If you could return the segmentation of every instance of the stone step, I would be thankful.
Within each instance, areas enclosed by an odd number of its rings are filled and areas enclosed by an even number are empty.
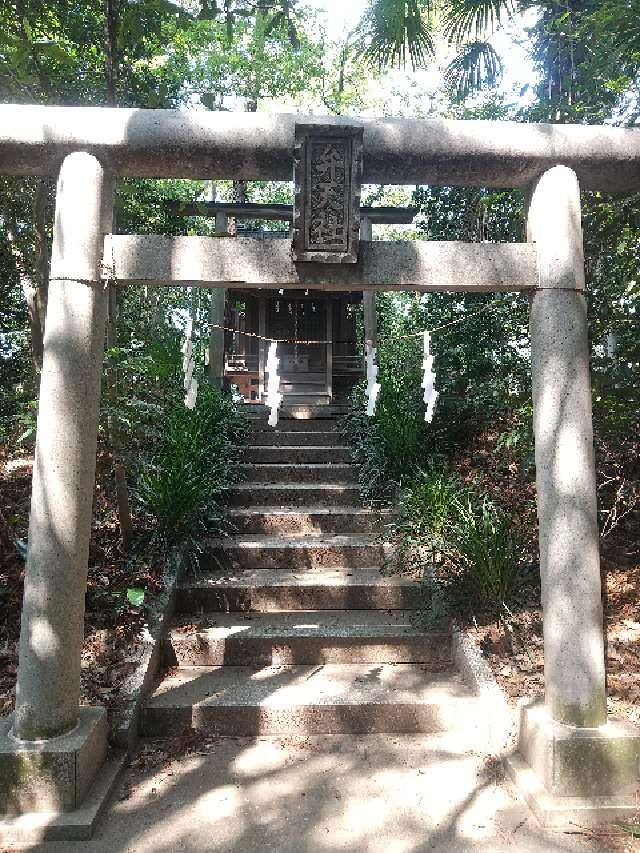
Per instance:
[[[243,463],[235,466],[241,482],[282,483],[318,482],[331,483],[356,483],[358,479],[357,467],[348,463],[326,464],[261,464]]]
[[[267,433],[271,434],[275,431],[312,433],[317,432],[323,433],[330,432],[337,433],[338,429],[336,418],[318,418],[308,419],[286,418],[280,418],[275,429],[267,424],[267,416],[262,417],[258,416],[249,418],[250,430],[251,435],[262,433]]]
[[[386,547],[378,542],[377,537],[369,534],[351,535],[333,535],[321,534],[297,537],[289,536],[270,536],[258,535],[233,536],[222,540],[211,541],[211,553],[200,560],[204,569],[209,567],[209,561],[213,559],[213,566],[226,565],[229,561],[232,566],[243,569],[298,569],[328,567],[370,567],[384,563]]]
[[[287,378],[281,375],[280,380],[279,391],[283,396],[285,403],[289,400],[293,402],[299,401],[301,397],[306,400],[310,398],[314,398],[319,402],[325,400],[328,402],[329,395],[326,391],[326,377],[315,379],[311,377],[306,377],[304,382],[293,378]]]
[[[325,464],[348,463],[352,461],[350,447],[341,445],[321,446],[302,446],[281,445],[277,446],[250,446],[245,448],[241,455],[241,461],[245,463],[266,464]]]
[[[269,484],[238,484],[230,488],[227,493],[228,503],[232,506],[245,506],[268,505],[282,507],[319,506],[323,507],[344,506],[352,506],[358,503],[360,495],[359,487],[355,484],[318,483],[311,484],[303,483],[273,483]]]
[[[303,407],[315,409],[330,405],[330,395],[319,391],[310,387],[297,391],[290,388],[283,391],[283,405],[290,409]],[[266,401],[266,393],[262,399]]]
[[[451,668],[451,635],[449,631],[427,632],[416,626],[415,611],[375,611],[371,610],[327,611],[314,611],[253,613],[205,613],[194,621],[179,621],[169,632],[165,646],[165,663],[170,666],[193,667],[262,665],[267,666],[356,663],[428,663],[432,671]]]
[[[227,518],[239,534],[277,534],[300,535],[326,533],[331,534],[370,533],[380,533],[391,517],[391,512],[383,510],[372,510],[356,506],[335,507],[327,508],[312,506],[307,508],[293,507],[283,508],[272,506],[254,506],[227,510]]]
[[[468,739],[469,746],[482,749],[486,740],[476,699],[456,673],[432,673],[425,664],[340,664],[317,666],[179,668],[168,675],[145,704],[142,723],[144,735],[154,737],[197,730],[225,736],[289,735],[355,733],[423,733],[451,730]]]
[[[336,568],[316,570],[245,570],[233,573],[203,575],[185,582],[178,587],[176,606],[178,613],[191,614],[215,610],[225,612],[252,611],[272,612],[320,609],[325,610],[392,610],[421,608],[425,603],[425,593],[420,584],[413,580],[394,576],[382,576],[379,569],[367,568],[357,569]]]
[[[304,446],[323,447],[341,445],[340,437],[336,430],[316,430],[312,432],[299,430],[291,430],[287,429],[277,429],[270,432],[266,430],[256,431],[250,435],[248,443],[250,447],[263,447],[272,446],[285,447]]]
[[[347,413],[349,406],[342,404],[322,404],[318,405],[304,404],[299,401],[293,404],[285,403],[281,408],[279,414],[279,420],[297,419],[314,420],[335,419]],[[266,423],[270,411],[264,404],[256,403],[242,405],[241,411],[251,419],[263,419]]]

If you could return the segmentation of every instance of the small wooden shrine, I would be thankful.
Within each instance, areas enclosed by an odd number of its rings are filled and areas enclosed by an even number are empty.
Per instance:
[[[343,292],[287,290],[282,291],[233,288],[226,290],[224,313],[224,341],[210,350],[223,350],[222,368],[224,384],[235,386],[246,402],[263,402],[266,388],[265,369],[268,345],[262,338],[271,338],[286,342],[278,345],[281,370],[281,389],[285,403],[329,403],[345,399],[355,384],[364,374],[364,352],[362,311],[363,293],[358,291]],[[235,220],[235,234],[266,239],[291,239],[291,230],[255,230],[255,223],[261,221],[281,221],[293,223],[293,206],[285,204],[226,203],[207,201],[174,204],[182,215],[216,217],[216,233],[229,234],[229,220]],[[371,239],[372,226],[383,224],[410,224],[417,213],[414,208],[362,207],[360,211],[360,237],[364,240]],[[375,331],[368,330],[367,337],[374,339]],[[364,324],[371,325],[371,317],[365,317]]]

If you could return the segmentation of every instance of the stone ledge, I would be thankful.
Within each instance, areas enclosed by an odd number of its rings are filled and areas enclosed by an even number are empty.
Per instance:
[[[76,809],[86,796],[99,769],[104,762],[107,750],[107,713],[105,708],[94,706],[80,706],[77,726],[67,734],[41,741],[20,741],[12,736],[13,714],[0,722],[0,814],[16,815],[34,812],[64,812]]]
[[[584,764],[580,762],[577,783],[580,790],[572,796],[553,793],[546,789],[541,779],[516,747],[509,745],[509,729],[515,720],[505,696],[476,643],[458,628],[453,629],[453,651],[454,665],[470,688],[480,697],[491,720],[491,750],[502,755],[508,775],[542,826],[549,829],[570,830],[579,827],[591,827],[627,819],[638,814],[640,807],[640,730],[626,723],[611,721],[602,730],[588,729],[576,734],[574,728],[552,723],[540,701],[530,701],[521,706],[521,715],[528,715],[528,731],[531,736],[533,726],[539,730],[538,745],[530,736],[529,753],[536,749],[543,752],[539,745],[544,740],[561,748],[555,751],[569,772],[576,756],[575,747],[585,745],[590,752],[588,760],[598,759],[595,772],[584,774]],[[556,774],[556,790],[568,791],[571,780],[577,777],[567,772],[562,788]],[[556,725],[561,730],[554,742],[543,730],[547,722],[551,732]],[[605,780],[597,777],[609,771]],[[547,751],[547,756],[554,754],[552,749]],[[595,793],[598,783],[600,794]]]
[[[143,706],[148,694],[151,693],[161,669],[163,644],[175,612],[177,580],[184,568],[179,560],[174,564],[166,567],[164,575],[165,589],[151,601],[146,610],[146,618],[147,624],[142,635],[140,654],[135,670],[124,681],[120,689],[121,707],[112,716],[110,742],[113,747],[126,750],[130,754],[134,749],[137,742]]]
[[[455,625],[452,634],[452,652],[454,668],[459,672],[465,682],[480,700],[489,725],[489,749],[493,754],[504,755],[509,749],[514,738],[515,724],[515,716],[502,690],[496,681],[489,665],[475,641]]]

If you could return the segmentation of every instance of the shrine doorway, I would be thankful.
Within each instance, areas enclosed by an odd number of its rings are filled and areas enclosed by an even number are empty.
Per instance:
[[[279,346],[281,390],[287,402],[313,402],[318,404],[329,403],[332,397],[332,331],[331,302],[327,299],[291,293],[262,300],[262,307],[265,314],[266,337],[286,341]]]
[[[361,345],[358,340],[355,305],[362,302],[362,293],[323,293],[316,291],[285,290],[281,292],[257,293],[253,291],[229,290],[227,302],[225,344],[225,382],[235,386],[246,402],[255,403],[264,402],[267,384],[266,363],[270,338],[278,341],[278,357],[280,361],[281,390],[286,404],[308,404],[321,405],[345,399],[365,371]]]

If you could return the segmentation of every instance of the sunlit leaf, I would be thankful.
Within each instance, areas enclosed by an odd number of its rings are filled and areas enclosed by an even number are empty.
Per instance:
[[[66,66],[73,65],[76,61],[74,56],[70,53],[58,43],[51,41],[38,41],[33,44],[38,53],[45,56],[54,61]]]
[[[33,32],[29,21],[25,16],[23,19],[23,28],[26,35],[29,41],[33,41]]]
[[[129,587],[126,593],[127,599],[132,606],[136,607],[140,607],[144,603],[145,595],[145,589],[138,587]]]

